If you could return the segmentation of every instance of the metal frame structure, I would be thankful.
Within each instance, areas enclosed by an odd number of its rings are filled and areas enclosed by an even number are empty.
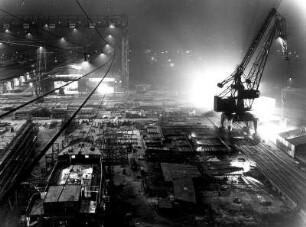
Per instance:
[[[221,123],[221,127],[224,128],[224,122],[226,118],[230,123],[229,129],[231,130],[232,121],[253,121],[255,132],[257,131],[257,121],[259,120],[247,111],[251,111],[254,100],[260,96],[259,87],[261,81],[268,56],[274,39],[277,35],[280,39],[282,45],[283,57],[287,61],[289,60],[287,48],[285,19],[277,13],[276,9],[272,9],[265,20],[246,53],[241,63],[232,74],[223,81],[216,85],[221,88],[226,87],[217,97],[215,95],[214,110],[218,112],[222,112]],[[265,39],[261,48],[258,52],[251,66],[249,65],[264,36]]]
[[[75,23],[76,27],[81,26],[89,27],[88,21],[86,17],[82,15],[51,15],[47,16],[39,15],[20,15],[15,18],[5,15],[0,15],[0,21],[2,22],[0,25],[0,29],[5,29],[13,27],[19,27],[23,29],[31,29],[31,27],[41,26],[42,29],[46,25],[54,24],[56,28],[57,27],[68,27],[69,23]],[[128,19],[127,15],[123,15],[117,14],[119,15],[89,15],[92,21],[96,27],[108,27],[110,23],[114,24],[118,28],[128,27]],[[28,24],[30,27],[24,27],[24,24]]]
[[[22,15],[14,17],[5,15],[0,15],[0,32],[5,33],[6,29],[13,30],[24,31],[25,33],[38,30],[45,31],[48,33],[54,33],[54,37],[58,36],[55,33],[56,29],[72,29],[70,25],[74,24],[74,28],[103,29],[105,34],[110,34],[114,28],[114,33],[116,40],[115,50],[116,52],[116,61],[118,65],[118,69],[115,71],[112,70],[115,75],[120,75],[120,81],[122,90],[127,91],[129,87],[129,68],[128,61],[129,55],[128,28],[128,17],[125,15],[121,15],[90,15],[92,24],[88,20],[84,15],[69,15],[53,16],[31,15]],[[37,75],[33,76],[37,78]],[[35,79],[39,81],[39,78]],[[11,77],[8,81],[12,79]],[[44,59],[46,62],[45,56]]]

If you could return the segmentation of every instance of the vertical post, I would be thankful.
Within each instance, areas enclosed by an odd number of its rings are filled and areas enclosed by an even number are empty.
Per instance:
[[[128,33],[128,21],[125,22],[127,23],[123,25],[122,32],[122,50],[123,55],[122,60],[122,66],[123,80],[123,84],[125,92],[127,92],[129,88],[129,65],[128,60],[129,50]],[[124,19],[128,20],[127,18]]]

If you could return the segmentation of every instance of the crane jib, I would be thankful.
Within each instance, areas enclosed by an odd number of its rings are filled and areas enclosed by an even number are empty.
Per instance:
[[[225,117],[222,117],[222,125],[225,118],[229,120],[238,119],[247,119],[255,122],[254,118],[252,119],[247,111],[251,110],[254,99],[258,98],[260,94],[259,90],[258,90],[273,41],[277,35],[282,48],[283,57],[285,60],[289,60],[287,46],[286,21],[281,15],[277,13],[276,9],[272,9],[267,16],[252,42],[247,51],[243,59],[235,71],[222,82],[217,84],[218,87],[223,88],[223,90],[219,95],[214,97],[214,110],[217,112],[222,112]],[[260,49],[258,47],[261,42],[263,43]],[[256,57],[254,55],[256,51]],[[252,65],[250,63],[252,59]],[[249,117],[243,117],[247,115]]]

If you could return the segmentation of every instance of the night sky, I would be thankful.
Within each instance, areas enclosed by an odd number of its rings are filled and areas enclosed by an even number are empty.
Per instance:
[[[197,74],[211,81],[212,77],[216,80],[221,80],[228,76],[240,62],[249,45],[268,12],[274,7],[278,7],[279,12],[287,19],[288,44],[291,61],[289,71],[282,57],[281,48],[276,42],[272,47],[263,78],[262,88],[266,93],[272,87],[281,87],[283,80],[289,75],[294,77],[295,85],[306,86],[305,70],[306,46],[306,7],[302,0],[167,0],[79,0],[89,14],[124,13],[129,16],[130,68],[130,80],[132,85],[143,82],[150,82],[156,87],[178,88],[183,89],[184,85]],[[16,15],[29,14],[62,15],[69,14],[82,14],[74,0],[1,0],[0,7]]]

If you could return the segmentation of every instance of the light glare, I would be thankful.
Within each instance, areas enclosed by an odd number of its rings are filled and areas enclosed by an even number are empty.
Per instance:
[[[83,61],[81,64],[83,68],[84,66],[84,68],[89,66],[89,62],[88,61]]]
[[[98,88],[98,92],[101,94],[109,94],[114,93],[114,88],[113,86],[109,86],[108,84],[103,83],[102,82]]]
[[[272,98],[263,96],[256,99],[255,100],[253,106],[253,111],[255,115],[259,118],[261,122],[264,122],[273,120],[275,115],[276,109],[275,104],[276,106],[276,100]]]
[[[196,107],[199,108],[204,108],[209,111],[213,109],[213,104],[214,96],[219,91],[216,85],[220,79],[226,77],[224,76],[229,75],[232,69],[230,67],[226,68],[227,67],[219,68],[212,68],[214,67],[208,68],[208,67],[202,70],[199,69],[191,74],[188,83],[187,91],[188,97],[188,101]]]

